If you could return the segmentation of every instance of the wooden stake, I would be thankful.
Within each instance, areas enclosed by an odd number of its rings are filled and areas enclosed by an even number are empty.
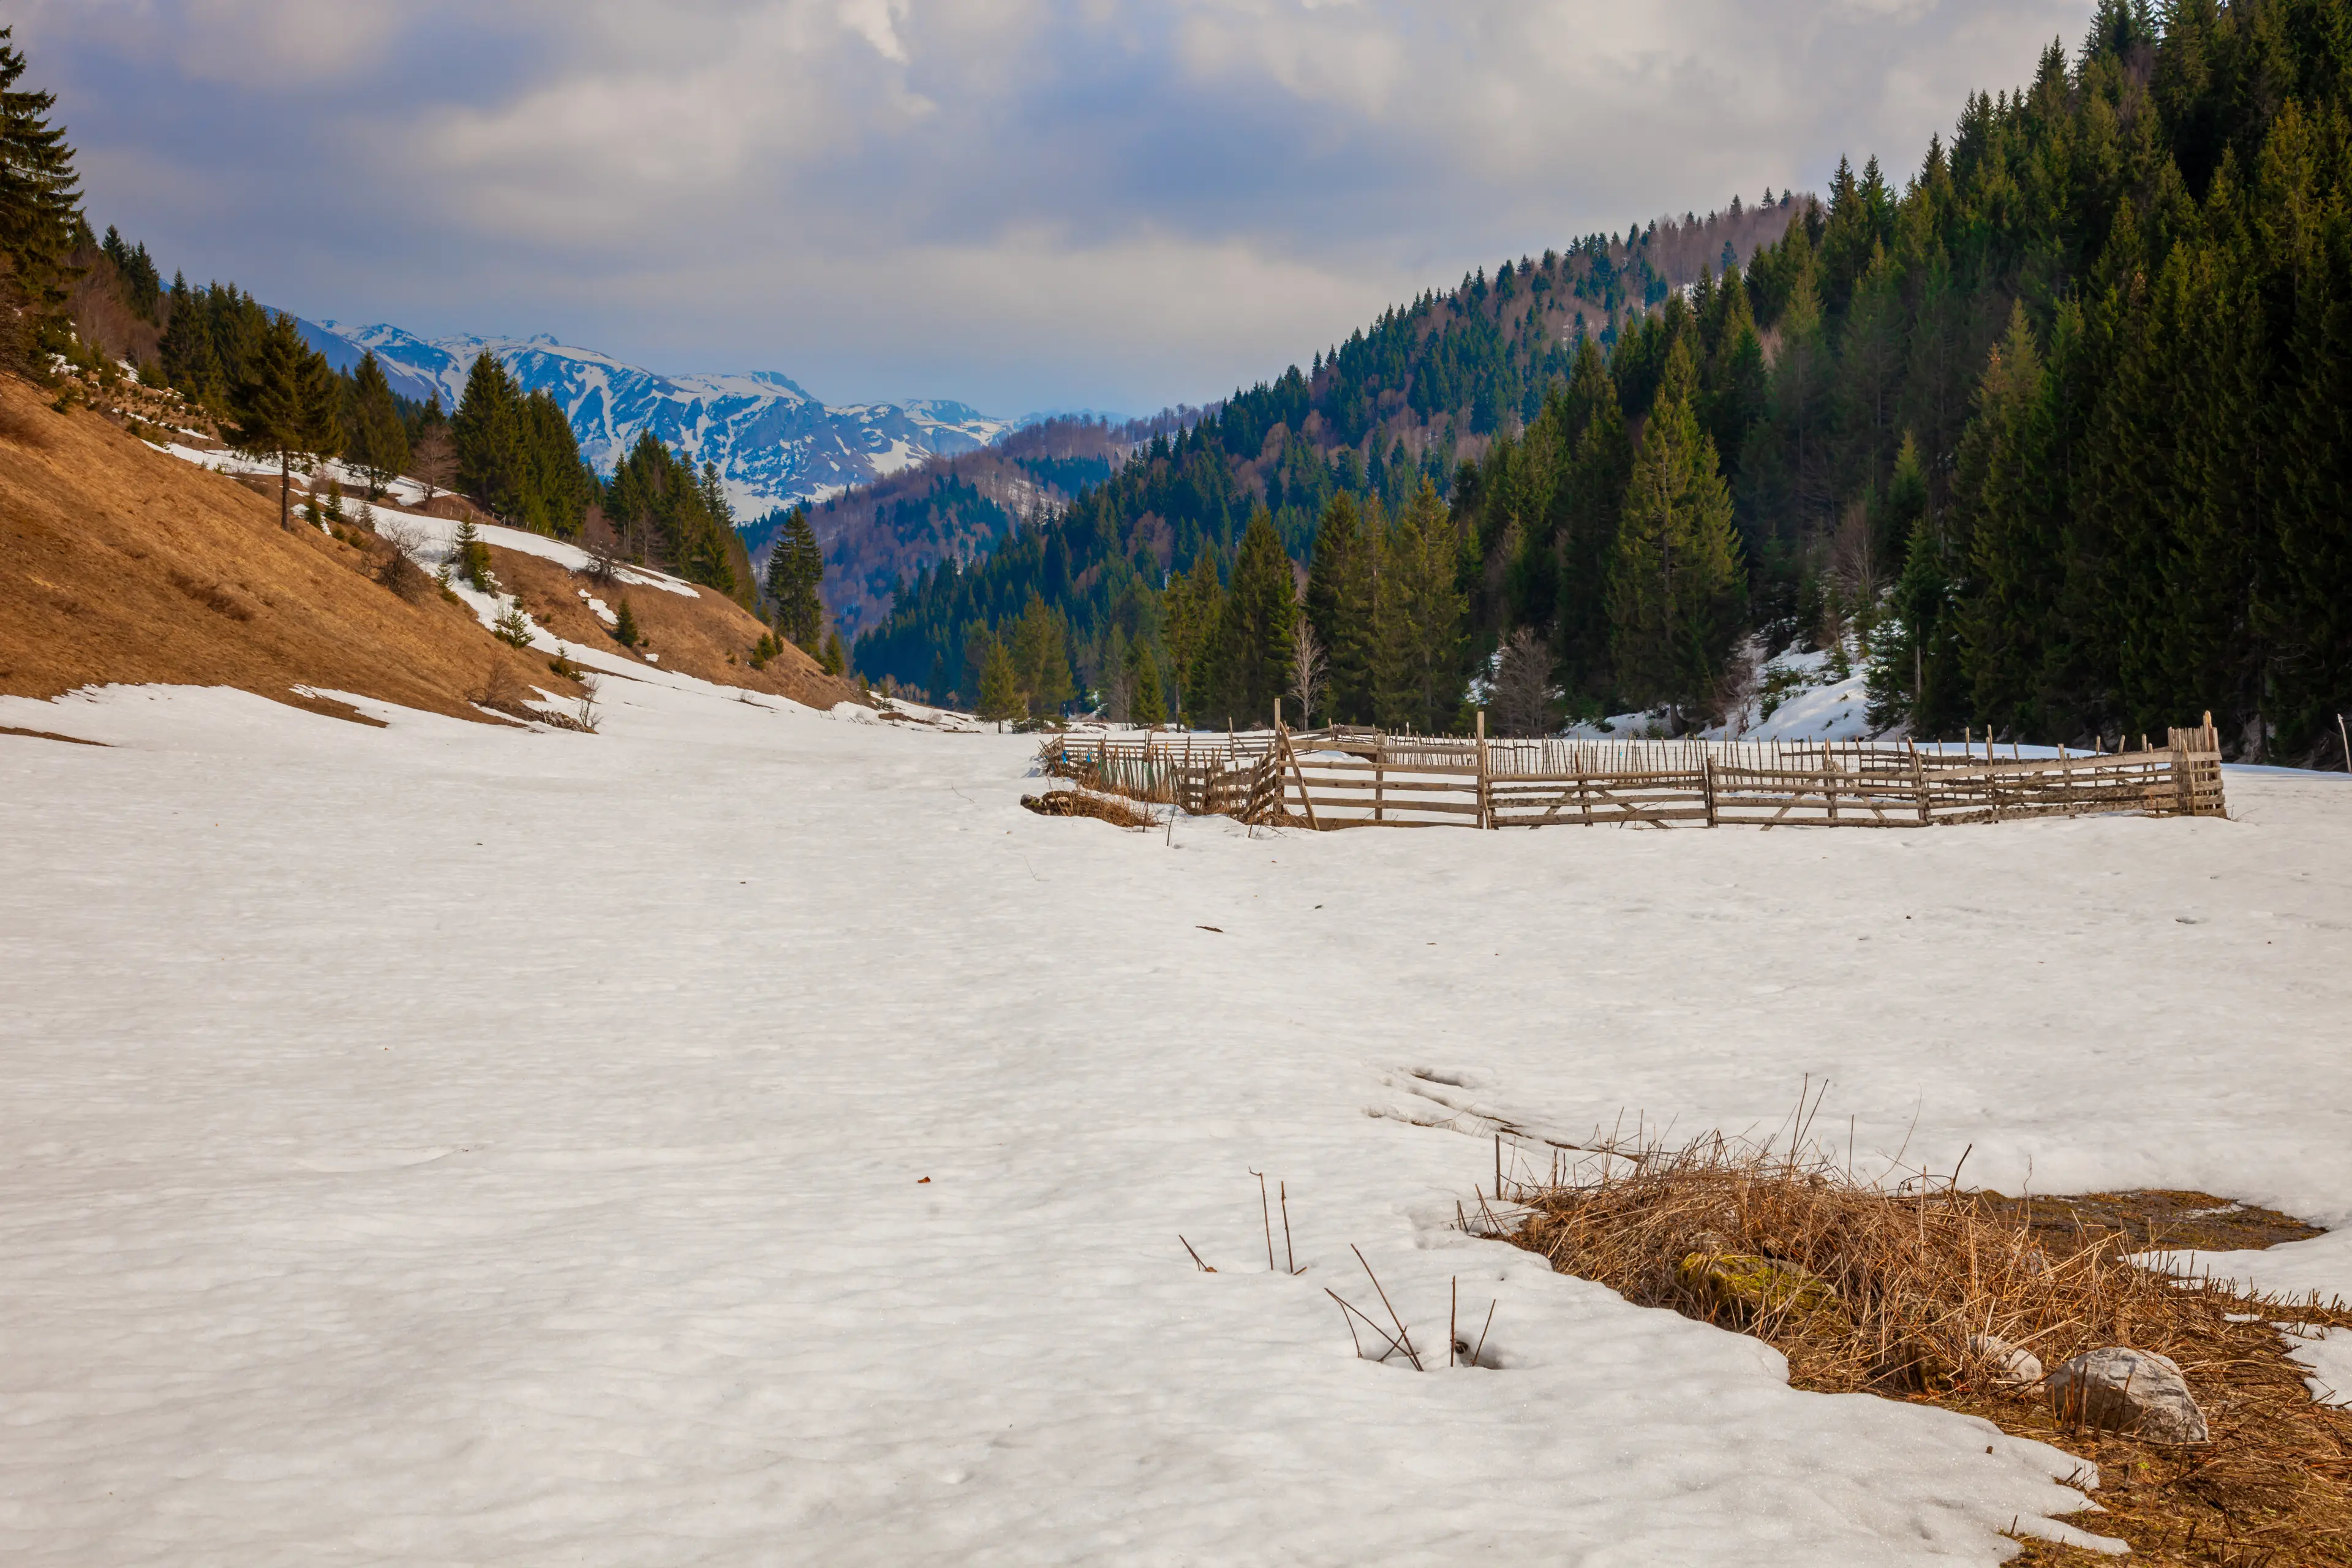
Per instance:
[[[1275,1267],[1271,1246],[1270,1214],[1267,1204],[1267,1194],[1263,1173],[1253,1170],[1251,1173],[1256,1176],[1261,1186],[1262,1219],[1265,1230],[1269,1272],[1274,1271]]]
[[[1286,1263],[1289,1266],[1288,1272],[1294,1275],[1299,1271],[1295,1262],[1295,1252],[1292,1246],[1291,1230],[1287,1217],[1286,1181],[1278,1184],[1280,1206],[1285,1218],[1286,1253]]]
[[[1481,828],[1492,828],[1488,778],[1488,750],[1486,736],[1486,710],[1482,708],[1475,712],[1476,788],[1476,824]]]

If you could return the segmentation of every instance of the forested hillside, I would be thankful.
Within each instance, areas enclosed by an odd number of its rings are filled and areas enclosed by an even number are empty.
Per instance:
[[[1339,719],[1437,719],[1428,669],[1453,693],[1497,646],[1540,661],[1559,707],[1591,714],[1645,705],[1683,721],[1737,700],[1752,644],[1835,643],[1871,665],[1876,716],[1928,736],[1976,730],[2047,742],[2155,731],[2210,709],[2244,756],[2334,756],[2335,716],[2352,701],[2352,537],[2342,501],[2352,449],[2352,131],[2346,94],[2352,23],[2326,0],[2184,0],[2158,16],[2143,0],[2104,0],[2077,54],[2053,44],[2024,89],[1973,97],[1901,188],[1843,163],[1829,193],[1758,256],[1660,301],[1645,288],[1618,299],[1657,307],[1611,339],[1606,309],[1588,313],[1589,353],[1559,311],[1628,265],[1584,247],[1391,313],[1308,372],[1237,396],[1218,419],[1139,460],[975,569],[923,575],[857,656],[866,669],[976,691],[971,654],[1041,615],[1064,624],[1076,676],[1116,697],[1104,670],[1147,665],[1189,717],[1213,721],[1287,681],[1291,630],[1234,610],[1237,532],[1253,513],[1289,556],[1314,568],[1306,610],[1335,668],[1325,711]],[[1443,595],[1391,592],[1391,562],[1426,562],[1433,531],[1454,565]],[[1381,415],[1466,400],[1435,440],[1398,447]]]
[[[179,393],[185,424],[182,430],[141,429],[153,438],[214,439],[281,458],[290,469],[331,455],[370,476],[375,487],[404,473],[465,498],[488,517],[670,569],[752,607],[760,601],[751,562],[713,463],[699,468],[646,431],[604,479],[588,467],[563,408],[545,391],[525,391],[493,353],[476,356],[454,410],[398,395],[372,352],[341,372],[308,344],[293,317],[269,310],[232,283],[194,287],[177,275],[167,287],[145,246],[128,243],[112,227],[98,238],[77,206],[55,216],[47,310],[26,312],[31,327],[18,363],[37,376],[47,374],[41,355],[56,354],[104,384],[130,364],[142,383]]]
[[[1200,410],[1179,408],[1134,421],[1061,416],[1037,420],[973,451],[942,455],[806,508],[824,557],[823,603],[852,637],[887,616],[898,584],[946,559],[969,563],[983,556],[1022,521],[1063,506],[1087,488],[1106,481],[1131,451],[1155,436],[1179,430],[1200,417]],[[780,534],[790,510],[779,507],[742,529],[753,557],[764,556]]]
[[[1274,381],[1236,393],[1186,430],[1160,435],[1108,481],[1001,545],[979,567],[950,560],[898,585],[891,619],[859,641],[859,668],[975,699],[979,671],[963,658],[971,625],[992,627],[1022,611],[1033,593],[1068,622],[1079,675],[1097,686],[1127,642],[1141,637],[1175,684],[1190,652],[1163,636],[1155,593],[1166,575],[1188,572],[1204,556],[1227,574],[1252,512],[1261,508],[1289,554],[1304,560],[1326,505],[1342,492],[1393,510],[1427,479],[1445,492],[1458,466],[1539,413],[1547,388],[1567,374],[1580,340],[1614,345],[1622,328],[1682,289],[1778,237],[1802,208],[1802,198],[1766,195],[1767,201],[1587,237],[1565,252],[1504,262],[1490,279],[1483,268],[1447,294],[1428,293]]]

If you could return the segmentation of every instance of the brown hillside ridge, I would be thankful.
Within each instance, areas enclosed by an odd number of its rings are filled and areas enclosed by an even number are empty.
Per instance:
[[[788,643],[759,670],[750,663],[767,628],[758,618],[714,590],[698,588],[693,599],[658,587],[599,582],[543,557],[490,546],[492,572],[502,590],[517,596],[536,623],[568,645],[621,653],[609,627],[594,616],[583,591],[616,611],[625,596],[644,643],[629,656],[656,655],[657,666],[716,683],[776,695],[824,710],[844,700],[871,706],[871,700],[847,680],[826,674],[811,656]]]
[[[410,574],[406,597],[375,580],[391,557],[390,545],[353,531],[333,539],[312,529],[280,530],[276,505],[227,479],[154,451],[91,411],[54,412],[49,395],[15,377],[0,376],[0,693],[41,698],[106,682],[226,685],[337,717],[358,718],[346,705],[300,696],[295,687],[334,689],[456,717],[491,722],[473,703],[486,698],[512,711],[534,687],[568,698],[581,689],[550,671],[548,656],[511,650],[419,574]]]

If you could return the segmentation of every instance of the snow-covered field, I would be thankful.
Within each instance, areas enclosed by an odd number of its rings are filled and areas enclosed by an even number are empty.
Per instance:
[[[375,731],[223,691],[117,689],[49,704],[0,699],[0,724],[88,736],[110,750],[0,734],[0,1554],[34,1564],[1398,1563],[1850,1564],[1998,1562],[2004,1531],[2078,1505],[2069,1458],[1937,1409],[1792,1392],[1761,1344],[1623,1301],[1448,1225],[1492,1169],[1488,1114],[1566,1139],[1635,1114],[1685,1131],[1774,1126],[1809,1074],[1864,1162],[1895,1150],[2004,1190],[2187,1185],[2351,1223],[2352,790],[2342,778],[2232,773],[2233,820],[2088,819],[1900,833],[1273,834],[1186,819],[1166,838],[1020,811],[1029,740],[850,723],[648,670],[604,681],[604,733],[519,732],[383,709]],[[1485,1368],[1424,1373],[1358,1360],[1327,1286],[1381,1313],[1350,1243],[1441,1356],[1450,1279],[1469,1321],[1496,1303]],[[2352,1248],[2336,1237],[2236,1261],[2304,1284],[2352,1290]],[[1268,1271],[1254,1168],[1286,1183],[1300,1276]]]

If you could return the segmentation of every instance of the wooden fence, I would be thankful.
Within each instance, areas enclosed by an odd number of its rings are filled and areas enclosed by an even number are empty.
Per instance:
[[[1507,740],[1422,737],[1350,729],[1218,736],[1175,732],[1132,737],[1061,736],[1046,742],[1041,758],[1049,773],[1140,801],[1174,805],[1190,813],[1327,829],[1360,826],[1720,826],[1899,827],[2098,813],[2179,816],[2226,816],[2218,738],[2209,718],[2198,728],[2171,730],[2163,747],[2027,757],[1988,742],[1959,746],[1888,742]]]

